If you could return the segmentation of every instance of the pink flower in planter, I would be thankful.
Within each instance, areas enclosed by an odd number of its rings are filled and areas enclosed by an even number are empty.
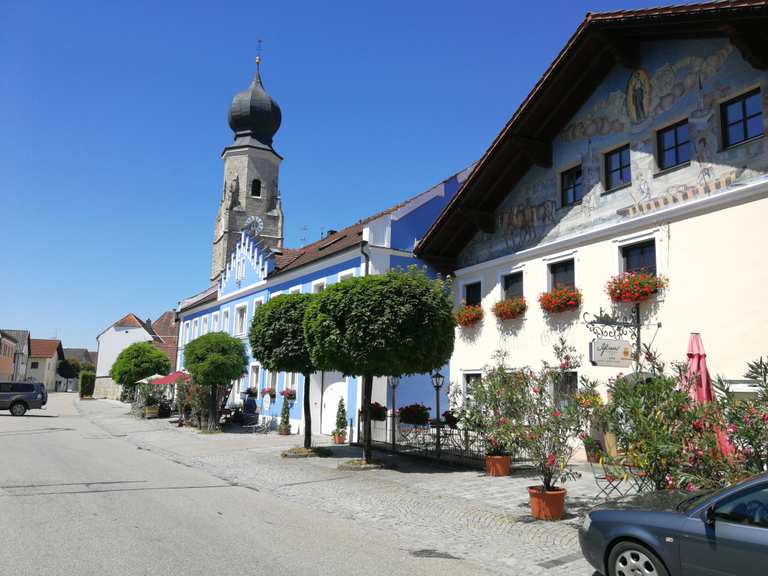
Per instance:
[[[554,455],[550,453],[547,456],[547,465],[552,466],[553,466],[556,464],[556,460]]]
[[[534,393],[535,394],[541,394],[542,390],[540,387],[534,386],[532,389],[532,390]]]
[[[552,416],[556,418],[558,418],[561,416],[561,412],[559,410],[555,410],[552,412]]]

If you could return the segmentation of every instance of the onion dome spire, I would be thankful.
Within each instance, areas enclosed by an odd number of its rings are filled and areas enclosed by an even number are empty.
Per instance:
[[[261,56],[256,57],[256,71],[250,86],[245,90],[235,95],[230,106],[228,116],[228,122],[235,135],[235,139],[242,137],[252,137],[262,144],[271,147],[273,138],[281,123],[281,111],[279,106],[264,89],[260,74]]]

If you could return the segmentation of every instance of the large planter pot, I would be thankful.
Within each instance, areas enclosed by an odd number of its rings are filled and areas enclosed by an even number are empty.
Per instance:
[[[290,428],[278,428],[278,434],[281,435],[290,435],[291,431],[290,432]]]
[[[144,418],[157,418],[159,415],[159,408],[158,404],[153,406],[144,406]]]
[[[336,444],[345,444],[346,442],[346,435],[340,434],[334,434],[333,437],[333,442]]]
[[[485,458],[485,465],[486,473],[490,476],[506,476],[510,474],[511,466],[511,459],[509,455],[487,455]]]
[[[528,488],[530,502],[531,512],[534,518],[542,520],[560,520],[564,514],[564,501],[566,489],[558,489],[550,491],[544,491],[542,486],[532,486]]]

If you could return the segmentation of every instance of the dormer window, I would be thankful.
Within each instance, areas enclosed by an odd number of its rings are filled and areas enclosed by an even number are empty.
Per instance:
[[[253,179],[251,182],[250,196],[256,198],[261,198],[262,192],[262,182],[258,179]]]

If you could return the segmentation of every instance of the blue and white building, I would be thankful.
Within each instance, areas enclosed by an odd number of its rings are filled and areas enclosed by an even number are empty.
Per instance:
[[[295,249],[283,247],[283,216],[277,182],[281,158],[272,147],[272,139],[280,124],[280,108],[266,93],[258,71],[249,89],[235,96],[229,114],[230,126],[235,134],[235,142],[224,150],[225,176],[223,195],[217,217],[214,238],[211,285],[207,290],[181,301],[178,309],[179,325],[178,367],[183,370],[185,346],[192,340],[211,331],[223,331],[242,339],[249,357],[247,370],[233,386],[228,402],[231,407],[240,406],[249,387],[258,390],[258,401],[262,415],[279,416],[283,400],[279,393],[288,388],[296,390],[296,400],[290,409],[292,432],[303,432],[303,376],[299,374],[267,372],[251,355],[247,335],[255,309],[279,294],[320,292],[328,286],[350,277],[384,273],[391,269],[423,264],[413,255],[413,249],[469,174],[471,167],[391,208],[338,231],[331,230],[320,240]],[[330,372],[311,374],[310,393],[312,426],[315,433],[332,434],[339,399],[344,398],[351,426],[350,439],[354,437],[362,395],[362,378]],[[434,406],[434,391],[428,374],[402,378],[397,389],[397,407],[416,402]],[[376,378],[371,399],[391,408],[387,378]],[[277,391],[276,401],[262,395],[264,387]],[[447,398],[443,397],[440,405],[447,407]]]

